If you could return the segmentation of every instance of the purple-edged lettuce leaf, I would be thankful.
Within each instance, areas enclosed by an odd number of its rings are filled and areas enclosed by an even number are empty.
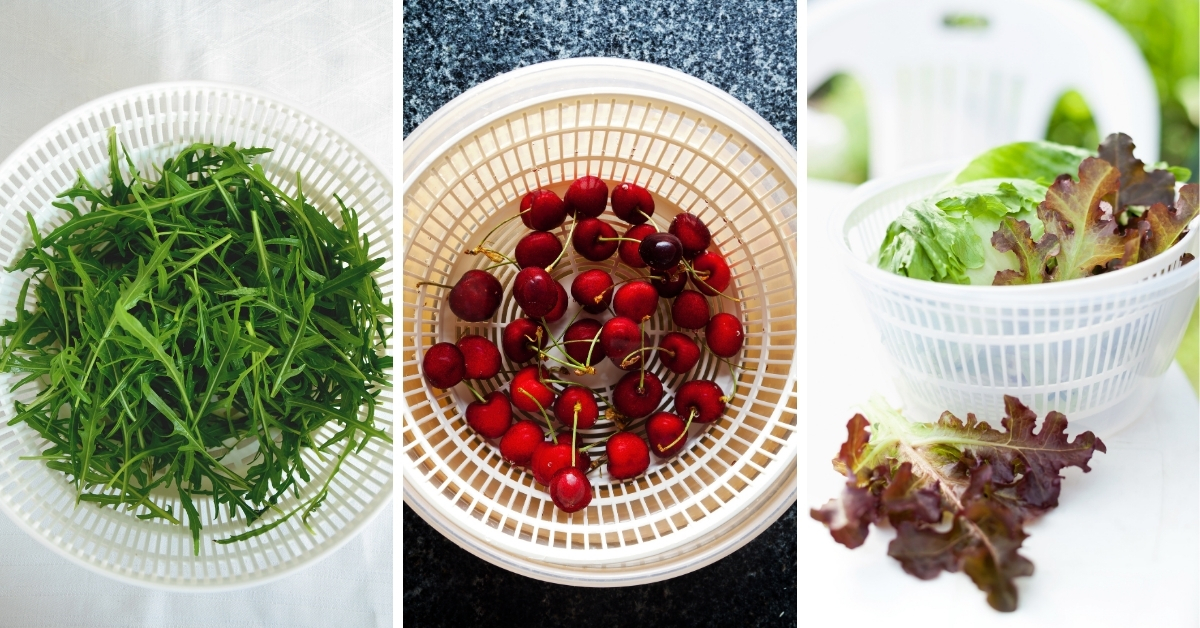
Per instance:
[[[880,399],[874,399],[847,423],[848,436],[833,464],[848,479],[841,495],[809,514],[826,525],[836,541],[853,549],[865,542],[871,524],[889,523],[898,532],[888,551],[908,573],[927,580],[944,571],[964,571],[987,596],[990,605],[1000,611],[1014,611],[1018,600],[1013,578],[1032,574],[1032,564],[1017,552],[1026,536],[1024,525],[1057,506],[1061,487],[1061,470],[1071,465],[1086,471],[1093,452],[1106,450],[1102,442],[1089,431],[1068,439],[1066,417],[1056,411],[1048,414],[1038,429],[1036,415],[1014,397],[1005,397],[1006,413],[999,430],[969,414],[965,421],[947,412],[935,423],[912,423]]]

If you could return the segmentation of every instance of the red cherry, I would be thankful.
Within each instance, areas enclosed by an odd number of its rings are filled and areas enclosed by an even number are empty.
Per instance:
[[[558,258],[564,249],[562,243],[556,235],[548,232],[534,231],[523,237],[516,246],[515,257],[519,268],[538,267],[547,268]]]
[[[558,290],[555,286],[557,283],[550,274],[540,267],[530,267],[521,270],[514,279],[512,292],[514,299],[528,317],[536,319],[549,314],[554,308],[558,300]]]
[[[688,278],[686,271],[681,265],[675,268],[667,271],[656,271],[654,276],[662,278],[656,279],[651,279],[651,283],[658,292],[659,296],[663,298],[673,298],[680,294],[686,286]]]
[[[683,374],[692,369],[699,359],[700,355],[700,348],[690,337],[678,332],[670,332],[660,340],[657,355],[660,362],[675,374]]]
[[[557,293],[557,299],[555,307],[547,314],[543,317],[546,322],[554,322],[560,320],[565,314],[570,301],[566,291],[559,282],[555,281],[555,285]]]
[[[467,322],[481,322],[491,318],[500,305],[503,289],[499,281],[492,275],[482,270],[474,269],[466,271],[450,290],[448,301],[451,311],[460,319]]]
[[[710,311],[708,302],[702,294],[693,290],[684,290],[675,300],[672,306],[672,321],[680,328],[692,330],[704,328],[710,319]]]
[[[613,300],[613,308],[617,315],[627,317],[635,321],[649,320],[657,309],[659,297],[657,291],[647,280],[633,280],[622,285],[617,290]]]
[[[453,344],[446,342],[442,342],[433,345],[426,351],[423,358],[422,367],[425,379],[433,388],[448,389],[453,387],[463,380],[465,373],[465,362],[462,352]]]
[[[512,362],[523,363],[533,359],[538,355],[538,351],[545,348],[549,334],[541,324],[528,318],[522,318],[514,320],[506,325],[502,331],[501,344],[504,353]]]
[[[731,314],[722,312],[713,316],[708,323],[705,330],[705,338],[707,346],[715,355],[725,358],[729,358],[737,354],[742,348],[744,341],[744,332],[740,321]]]
[[[500,451],[503,458],[512,464],[518,466],[527,466],[531,463],[534,452],[540,444],[544,442],[544,435],[541,427],[535,422],[528,420],[521,420],[511,426],[500,441]]]
[[[683,255],[682,245],[677,237],[668,233],[658,232],[646,235],[641,241],[638,251],[641,258],[651,268],[657,271],[669,270],[679,265]]]
[[[622,262],[632,268],[644,268],[648,265],[641,257],[639,251],[640,242],[648,235],[657,231],[652,224],[642,224],[630,227],[622,237],[618,249],[618,255]]]
[[[548,489],[552,500],[557,507],[567,513],[574,513],[587,507],[592,499],[592,487],[585,473],[578,469],[569,467],[558,471],[551,479]]]
[[[612,226],[596,218],[586,218],[576,223],[572,237],[572,245],[581,256],[590,261],[597,262],[603,261],[611,257],[618,247],[617,234]]]
[[[677,214],[669,226],[668,232],[678,237],[683,247],[684,257],[690,259],[694,258],[706,250],[711,242],[711,234],[706,224],[696,216],[688,213]]]
[[[660,380],[654,373],[648,371],[643,373],[639,372],[632,372],[627,374],[614,386],[612,394],[612,406],[624,416],[633,419],[641,418],[647,416],[655,410],[663,399],[663,387]]]
[[[592,428],[595,424],[599,414],[598,405],[592,391],[582,386],[568,386],[559,396],[554,405],[554,413],[557,420],[567,428],[571,428],[574,423],[578,423],[575,429],[584,430]]]
[[[501,391],[493,391],[486,396],[484,401],[474,401],[467,406],[466,413],[466,421],[473,429],[483,437],[489,439],[499,438],[505,435],[511,425],[513,416],[510,402],[507,396]]]
[[[701,423],[710,423],[719,419],[725,411],[726,403],[722,390],[716,383],[708,380],[692,380],[684,383],[677,389],[674,404],[675,413],[682,417],[687,417],[695,413],[694,420]]]
[[[650,448],[658,458],[667,458],[673,456],[682,451],[686,444],[686,422],[674,414],[667,412],[657,412],[647,422],[647,436],[650,443]]]
[[[538,377],[539,367],[541,371],[541,378],[549,378],[549,373],[544,367],[536,366],[529,366],[520,370],[514,377],[510,385],[510,397],[514,406],[523,411],[540,416],[543,408],[548,412],[555,399],[554,391],[544,384]]]
[[[576,465],[572,466],[572,454],[571,439],[568,433],[565,438],[560,432],[557,443],[545,441],[534,450],[530,465],[530,469],[536,482],[546,486],[557,471],[564,468],[578,468],[582,458],[586,454],[576,451],[575,456]]]
[[[610,476],[619,480],[631,479],[645,472],[649,464],[649,450],[642,438],[630,432],[618,432],[608,439],[606,444],[607,464]]]
[[[605,355],[616,365],[625,370],[640,369],[645,356],[641,351],[643,347],[651,347],[648,334],[641,330],[637,323],[627,317],[617,316],[605,322],[600,333],[600,345]]]
[[[559,227],[565,220],[567,212],[563,202],[553,191],[542,189],[538,189],[529,192],[523,198],[520,205],[522,222],[531,229],[538,231],[547,231]]]
[[[654,199],[645,188],[631,183],[621,183],[613,189],[611,197],[613,211],[621,220],[634,225],[645,223],[654,213]]]
[[[602,214],[606,208],[608,196],[608,188],[606,183],[598,177],[587,175],[575,180],[568,189],[564,197],[566,212],[577,219],[594,218]]]
[[[465,373],[464,378],[469,379],[488,379],[495,376],[499,372],[501,365],[501,358],[499,350],[493,342],[481,336],[472,334],[466,335],[459,339],[456,345],[464,357]]]
[[[571,289],[571,294],[575,301],[579,303],[586,312],[593,314],[599,314],[607,309],[613,298],[613,279],[606,271],[598,269],[590,269],[577,275],[572,282]]]
[[[694,274],[691,278],[692,284],[701,292],[709,296],[714,296],[725,291],[731,280],[731,271],[725,259],[718,253],[707,251],[697,256],[691,263],[694,270],[700,273],[707,273],[706,279],[698,279]]]
[[[603,348],[596,339],[601,335],[602,325],[596,319],[579,319],[567,329],[564,335],[563,342],[567,355],[577,363],[593,366],[602,361],[606,356]]]

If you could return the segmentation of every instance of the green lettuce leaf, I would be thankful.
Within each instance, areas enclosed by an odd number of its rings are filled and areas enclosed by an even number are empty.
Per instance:
[[[1042,236],[1042,226],[1037,217],[1037,205],[1046,195],[1046,187],[1029,180],[982,179],[950,188],[910,204],[889,226],[878,255],[878,267],[893,273],[920,279],[959,284],[991,284],[998,271],[1019,269],[1019,261],[1013,252],[997,250],[989,244],[1002,219],[1009,216],[1028,222],[1034,239]]]
[[[950,178],[950,186],[983,179],[1024,179],[1038,182],[1047,187],[1063,174],[1073,174],[1077,172],[1080,164],[1085,158],[1096,155],[1095,151],[1044,141],[1012,143],[994,148],[978,156]]]

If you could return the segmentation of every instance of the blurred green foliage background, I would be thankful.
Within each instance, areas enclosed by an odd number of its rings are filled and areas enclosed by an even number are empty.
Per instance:
[[[1184,165],[1192,171],[1192,183],[1200,176],[1200,37],[1200,0],[1088,0],[1110,15],[1126,29],[1143,53],[1154,77],[1161,109],[1162,128],[1160,159],[1172,165]],[[859,85],[849,76],[835,76],[808,96],[809,118],[827,116],[841,120],[838,133],[813,133],[813,128],[830,126],[809,124],[808,159],[808,177],[861,184],[867,177],[868,134],[866,105]],[[1095,149],[1100,139],[1086,102],[1078,93],[1068,92],[1062,96],[1047,125],[1046,140]],[[1200,392],[1200,311],[1194,312],[1177,357],[1195,388]]]

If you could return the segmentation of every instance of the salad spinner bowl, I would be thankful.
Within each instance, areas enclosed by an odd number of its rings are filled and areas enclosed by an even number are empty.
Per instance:
[[[829,233],[858,284],[888,357],[899,391],[915,420],[932,421],[946,409],[963,418],[969,413],[997,425],[1004,414],[1003,395],[1015,395],[1040,416],[1054,410],[1064,413],[1072,423],[1101,435],[1113,434],[1140,417],[1173,359],[1196,302],[1200,267],[1184,254],[1198,255],[1197,218],[1182,239],[1162,254],[1113,272],[1059,283],[1017,286],[972,286],[938,283],[896,275],[875,267],[875,256],[889,224],[911,203],[936,190],[954,168],[940,164],[870,182],[857,189],[845,207],[830,216]]]
[[[620,586],[665,579],[706,565],[749,541],[794,503],[798,422],[795,371],[796,308],[795,255],[796,195],[794,150],[771,126],[725,93],[683,74],[648,64],[607,59],[580,59],[535,65],[496,78],[461,95],[421,125],[405,142],[404,225],[406,252],[404,271],[403,413],[398,444],[406,503],[439,531],[465,549],[504,568],[536,578],[580,586]],[[515,270],[510,266],[492,270],[506,290],[499,310],[490,321],[466,324],[450,313],[446,289],[424,283],[451,285],[468,269],[490,267],[487,258],[463,254],[497,226],[489,240],[493,249],[510,252],[527,229],[513,218],[525,193],[540,186],[562,194],[574,179],[595,174],[612,186],[625,180],[645,187],[655,198],[654,224],[663,232],[675,214],[687,210],[705,221],[734,275],[727,294],[740,300],[710,299],[712,306],[740,317],[747,332],[737,371],[707,355],[686,376],[675,375],[650,358],[647,367],[662,379],[667,392],[660,409],[670,409],[675,387],[689,379],[712,379],[733,396],[723,417],[710,426],[693,425],[686,450],[667,460],[652,459],[647,473],[625,482],[612,479],[603,465],[591,473],[594,491],[589,507],[570,515],[559,510],[528,472],[503,461],[495,441],[484,440],[467,425],[463,413],[473,397],[463,384],[445,392],[426,385],[419,364],[428,347],[473,332],[498,342],[503,325],[522,315],[509,293]],[[565,261],[553,274],[565,286],[581,270],[604,267],[620,280],[633,274],[612,259],[595,265],[575,255],[568,241]],[[622,371],[605,361],[593,376],[560,375],[597,389],[602,411]],[[646,327],[653,345],[669,328],[669,303],[663,302]],[[576,436],[584,446],[604,440],[616,429],[602,418],[594,428]],[[483,391],[504,390],[518,365],[507,361],[499,377],[476,383]],[[564,317],[549,328],[557,337],[579,309],[573,302]],[[601,217],[621,233],[627,228],[608,211]],[[570,221],[554,232],[566,243]],[[516,417],[544,422],[542,417],[515,411]],[[602,443],[590,451],[593,459],[603,455]],[[644,435],[642,419],[628,427]]]
[[[42,234],[65,221],[69,214],[50,205],[81,174],[94,184],[105,185],[108,166],[107,133],[110,126],[142,174],[152,179],[165,160],[195,142],[274,149],[254,159],[277,186],[290,195],[296,192],[296,172],[301,173],[307,200],[340,222],[334,194],[359,211],[360,229],[389,261],[376,274],[386,303],[391,297],[391,201],[391,183],[373,162],[335,131],[286,103],[246,88],[201,82],[152,84],[108,95],[69,112],[29,139],[0,165],[0,264],[7,266],[33,242],[25,214],[30,213]],[[343,464],[324,503],[309,520],[311,532],[295,517],[257,537],[227,545],[213,542],[248,530],[244,518],[230,519],[226,509],[218,517],[210,500],[196,500],[202,523],[199,555],[194,555],[189,527],[156,520],[139,520],[133,513],[76,501],[76,490],[65,474],[48,469],[43,461],[22,458],[39,455],[49,445],[31,427],[7,424],[14,414],[13,400],[28,402],[37,394],[33,384],[12,392],[15,375],[0,375],[0,510],[38,541],[79,564],[122,581],[156,588],[213,591],[264,583],[312,563],[348,541],[390,502],[392,487],[392,445],[377,438]],[[337,458],[305,449],[302,455],[313,479],[277,505],[286,513],[318,492]],[[0,274],[0,318],[12,318],[25,273]],[[392,431],[391,389],[381,392],[374,419],[381,430]],[[183,512],[178,496],[161,490],[154,497],[159,508]],[[271,524],[280,514],[268,512],[254,527]],[[328,439],[335,427],[328,425],[316,440]]]

